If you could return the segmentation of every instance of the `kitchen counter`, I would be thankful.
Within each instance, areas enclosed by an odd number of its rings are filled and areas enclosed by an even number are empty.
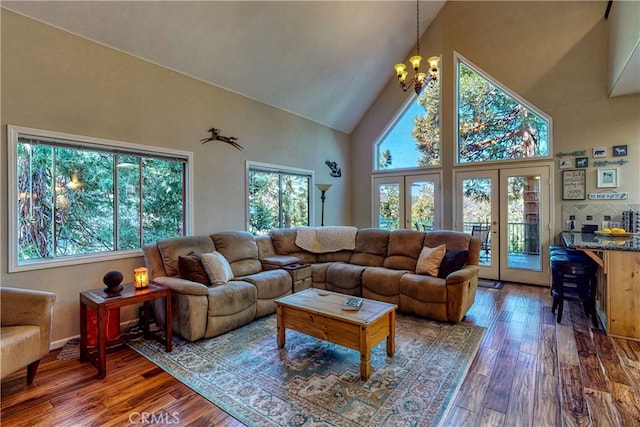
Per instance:
[[[601,236],[593,233],[562,232],[562,241],[566,247],[581,250],[599,265],[596,292],[596,311],[607,334],[613,336],[640,341],[640,236],[616,237]]]
[[[636,235],[628,237],[617,237],[601,236],[594,233],[566,232],[562,232],[562,236],[563,244],[567,247],[575,249],[611,250],[622,251],[635,251],[640,252],[640,235]]]

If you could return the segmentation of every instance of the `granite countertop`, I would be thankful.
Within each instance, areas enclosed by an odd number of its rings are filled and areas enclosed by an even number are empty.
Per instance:
[[[562,232],[562,239],[565,246],[576,249],[610,250],[625,251],[633,251],[640,252],[640,235],[637,234],[629,237],[615,237],[601,236],[594,233],[566,232]]]

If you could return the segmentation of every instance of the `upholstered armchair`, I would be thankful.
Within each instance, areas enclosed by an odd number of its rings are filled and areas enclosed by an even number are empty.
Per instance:
[[[52,325],[53,311],[56,295],[50,292],[4,287],[0,287],[0,377],[3,378],[27,366],[27,384],[32,384],[40,361],[49,351]]]

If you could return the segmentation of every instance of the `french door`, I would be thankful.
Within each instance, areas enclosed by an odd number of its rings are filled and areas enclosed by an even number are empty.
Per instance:
[[[392,230],[401,228],[425,231],[439,229],[441,224],[440,173],[432,174],[387,176],[378,176],[373,178],[374,204],[372,224],[376,227]]]
[[[550,166],[524,167],[466,171],[455,171],[455,228],[481,237],[480,278],[544,285],[549,285],[548,249],[550,230]]]

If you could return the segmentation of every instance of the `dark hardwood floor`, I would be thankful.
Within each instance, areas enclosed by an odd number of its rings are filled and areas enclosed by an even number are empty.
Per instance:
[[[487,327],[487,332],[470,370],[459,391],[445,425],[452,426],[640,426],[640,343],[608,337],[598,330],[594,330],[577,303],[565,304],[563,324],[557,324],[551,310],[551,299],[548,288],[508,284],[501,290],[479,288],[475,303],[465,318],[466,322]],[[25,369],[2,380],[0,424],[8,426],[56,426],[167,425],[238,426],[242,424],[132,350],[125,348],[108,356],[108,376],[100,381],[93,365],[75,360],[56,360],[59,350],[51,352],[41,363],[33,385],[26,386]]]

